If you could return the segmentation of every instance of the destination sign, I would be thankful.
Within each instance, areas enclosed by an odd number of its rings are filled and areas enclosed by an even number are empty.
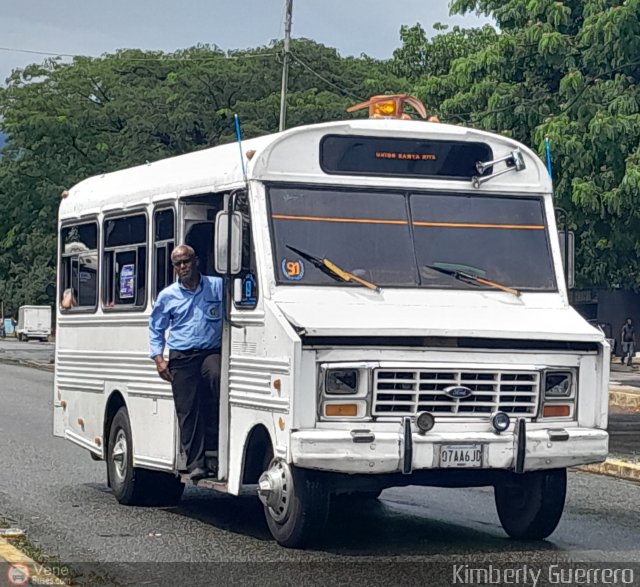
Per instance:
[[[432,140],[360,136],[328,135],[323,138],[320,144],[320,163],[324,173],[333,174],[396,176],[435,178],[458,180],[469,179],[478,174],[476,167],[477,161],[488,161],[493,159],[492,149],[486,143],[443,140]],[[485,170],[485,174],[491,174],[491,168]]]

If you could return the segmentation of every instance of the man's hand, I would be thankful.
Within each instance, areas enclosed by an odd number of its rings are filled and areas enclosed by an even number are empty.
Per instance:
[[[152,359],[155,361],[157,370],[160,377],[164,380],[168,382],[172,382],[172,376],[169,370],[168,364],[164,358],[160,354]]]

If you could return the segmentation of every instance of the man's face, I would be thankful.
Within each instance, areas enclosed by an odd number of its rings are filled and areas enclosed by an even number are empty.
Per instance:
[[[196,261],[195,256],[187,252],[172,254],[172,263],[180,280],[190,279],[194,274],[196,270]]]

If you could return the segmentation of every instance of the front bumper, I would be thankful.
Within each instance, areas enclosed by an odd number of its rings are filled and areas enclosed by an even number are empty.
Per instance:
[[[401,427],[398,432],[382,431],[370,431],[370,438],[356,440],[350,430],[322,429],[300,430],[291,433],[291,454],[293,464],[302,468],[356,474],[410,473],[415,470],[439,469],[440,445],[461,445],[478,444],[482,446],[483,454],[481,469],[498,469],[527,471],[560,468],[605,461],[608,451],[608,433],[604,430],[585,428],[549,428],[524,429],[522,438],[515,432],[505,432],[499,435],[492,432],[455,432],[422,434],[411,432],[407,436]],[[518,462],[518,447],[522,456]]]

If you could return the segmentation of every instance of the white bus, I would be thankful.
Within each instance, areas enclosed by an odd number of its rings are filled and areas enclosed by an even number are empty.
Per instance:
[[[409,485],[457,487],[493,486],[501,525],[512,538],[544,539],[560,521],[565,499],[567,467],[605,460],[608,449],[607,421],[609,354],[605,338],[570,307],[564,279],[549,174],[534,152],[511,139],[465,127],[415,120],[373,118],[317,124],[201,151],[87,179],[63,194],[59,212],[57,347],[55,361],[54,432],[106,461],[110,487],[121,504],[177,503],[183,491],[177,423],[170,386],[160,379],[148,354],[148,317],[158,292],[174,279],[169,253],[183,242],[195,248],[202,272],[225,277],[227,298],[223,329],[218,478],[198,485],[234,495],[249,491],[259,494],[273,538],[286,547],[308,544],[325,523],[331,499],[339,494],[355,501],[376,498],[384,488]],[[61,303],[71,289],[73,304]]]

